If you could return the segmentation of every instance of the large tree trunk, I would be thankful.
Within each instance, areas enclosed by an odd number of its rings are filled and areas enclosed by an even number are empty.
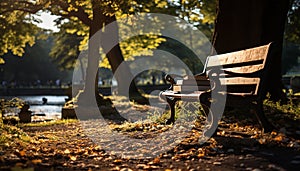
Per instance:
[[[134,81],[128,81],[133,80],[133,76],[130,69],[127,65],[123,64],[121,68],[118,67],[124,62],[124,60],[119,44],[118,44],[111,49],[108,49],[106,43],[109,45],[109,42],[103,42],[101,45],[100,39],[96,39],[92,38],[98,31],[101,31],[103,36],[112,42],[116,41],[117,43],[119,40],[119,32],[118,28],[117,23],[113,23],[115,24],[114,31],[110,30],[108,35],[106,35],[105,25],[107,25],[117,20],[114,15],[112,16],[105,15],[99,4],[101,2],[94,0],[93,3],[93,19],[90,25],[90,32],[89,34],[90,38],[88,46],[89,46],[88,51],[89,56],[88,59],[88,63],[86,75],[86,83],[84,91],[85,92],[90,95],[93,92],[96,96],[96,98],[99,98],[98,87],[98,78],[97,74],[99,61],[99,51],[100,45],[104,50],[111,66],[113,73],[116,73],[117,69],[121,69],[120,73],[115,75],[118,83],[118,91],[120,95],[126,95],[130,94],[136,102],[143,104],[147,104],[147,100],[139,93]]]
[[[124,62],[124,58],[122,54],[120,46],[118,43],[112,48],[106,46],[112,42],[119,42],[119,30],[118,26],[116,22],[116,17],[114,16],[105,16],[105,25],[112,24],[113,28],[112,30],[108,30],[109,34],[107,34],[107,32],[106,27],[103,32],[104,34],[104,40],[109,40],[111,42],[102,42],[103,43],[101,46],[106,54],[113,73],[118,83],[118,94],[121,95],[126,95],[130,94],[136,96],[141,96],[139,93],[134,81],[134,77],[131,72],[129,67],[125,63],[121,63]]]
[[[282,90],[283,86],[281,82],[281,63],[282,45],[284,29],[287,14],[289,7],[289,0],[219,0],[215,30],[213,40],[213,45],[218,54],[239,50],[253,47],[266,44],[270,42],[275,42],[275,46],[277,46],[272,54],[271,59],[270,73],[268,80],[267,91],[270,93],[273,100],[278,100],[284,98]]]
[[[96,99],[99,95],[98,90],[98,83],[97,78],[99,62],[99,57],[100,39],[92,38],[103,26],[104,22],[101,11],[101,10],[100,6],[96,0],[94,0],[93,2],[92,0],[93,6],[93,19],[90,24],[89,36],[88,49],[88,61],[86,75],[86,79],[84,90],[84,94],[91,97],[96,96]]]
[[[264,20],[263,27],[262,40],[261,41],[263,45],[269,42],[275,42],[274,46],[272,59],[269,73],[273,73],[268,76],[269,81],[267,81],[267,90],[271,95],[271,99],[276,101],[281,100],[285,101],[285,97],[286,97],[282,91],[284,87],[282,81],[282,58],[283,40],[285,27],[286,23],[287,15],[290,5],[290,0],[268,0],[268,3],[264,4],[268,8],[264,11],[264,15],[265,19]],[[279,86],[273,86],[277,84]]]

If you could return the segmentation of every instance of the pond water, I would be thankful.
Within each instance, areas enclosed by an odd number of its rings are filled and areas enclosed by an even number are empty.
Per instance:
[[[32,111],[32,115],[44,115],[44,118],[51,119],[60,119],[61,117],[61,111],[63,106],[65,102],[65,99],[69,97],[66,96],[18,96],[18,98],[22,99],[31,106],[30,107],[29,111],[30,109]],[[15,97],[7,96],[2,96],[4,97],[0,97],[0,99],[11,99]],[[13,113],[8,113],[11,115],[17,114],[19,110],[20,109],[15,109]],[[47,103],[45,104],[43,104],[43,98],[45,98],[47,99]]]

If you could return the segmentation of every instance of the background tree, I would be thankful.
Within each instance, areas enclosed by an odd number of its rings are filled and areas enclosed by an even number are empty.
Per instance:
[[[74,27],[74,24],[71,22],[67,22],[69,23],[65,23],[60,26],[60,30],[58,33],[54,33],[53,38],[54,36],[54,41],[53,45],[51,49],[50,55],[52,58],[53,62],[57,63],[61,70],[69,70],[73,69],[77,59],[80,52],[80,43],[84,38],[85,37],[76,34],[72,34],[68,32],[68,29]]]
[[[40,82],[40,84],[44,85],[51,80],[53,82],[59,78],[62,82],[69,82],[71,81],[69,72],[63,72],[58,69],[56,64],[54,64],[49,56],[49,53],[52,47],[53,43],[53,37],[49,34],[47,39],[38,39],[32,47],[28,45],[24,48],[24,53],[22,57],[15,55],[11,52],[8,53],[2,56],[5,61],[5,65],[0,65],[0,81],[6,81],[7,83],[14,82],[19,86],[32,86],[36,85],[38,79]],[[44,34],[48,34],[47,32]]]
[[[1,57],[2,56],[10,51],[11,52],[15,55],[20,56],[24,53],[24,49],[28,43],[31,47],[34,43],[36,38],[35,37],[38,31],[38,27],[28,21],[32,20],[27,15],[27,13],[18,11],[6,12],[5,12],[3,8],[0,8],[0,33],[1,37],[0,41],[0,64],[5,62]],[[3,2],[1,2],[0,5],[2,6]]]
[[[26,14],[33,14],[40,10],[45,10],[49,11],[53,14],[57,15],[72,21],[75,23],[83,25],[88,28],[88,32],[86,35],[90,38],[99,31],[103,32],[103,35],[105,35],[105,30],[104,26],[117,20],[115,13],[121,11],[125,12],[132,13],[136,10],[144,7],[134,1],[126,2],[128,1],[114,1],[114,2],[102,0],[90,0],[92,1],[84,0],[71,0],[67,1],[59,0],[40,0],[38,1],[13,1],[1,2],[0,6],[2,10],[0,15],[10,15],[16,11],[20,11]],[[104,47],[106,46],[102,44],[101,46],[107,54],[106,55],[113,71],[115,71],[118,67],[124,60],[119,45],[115,46],[113,49],[109,50]],[[88,68],[94,68],[98,67],[98,58],[99,52],[93,51],[93,50],[101,48],[99,47],[99,42],[89,42],[89,53]],[[89,91],[93,91],[97,92],[96,89],[92,90],[97,81],[95,81],[96,76],[96,72],[92,70],[88,70],[86,75],[86,81],[85,92]],[[118,40],[118,30],[117,28],[113,34],[109,35],[111,39]],[[125,73],[129,80],[133,77],[128,68],[121,73]],[[130,89],[133,93],[139,94],[135,85],[133,83]],[[122,85],[121,78],[117,78],[119,85]],[[146,4],[145,2],[141,2],[142,4]]]
[[[285,74],[291,70],[297,71],[299,72],[299,62],[298,62],[300,58],[300,7],[300,1],[298,0],[294,0],[288,13],[288,18],[286,26],[285,37],[284,47],[283,62],[283,69],[282,73]]]
[[[106,34],[105,26],[110,23],[114,22],[117,18],[125,15],[136,14],[143,12],[158,12],[177,16],[191,23],[202,30],[208,36],[210,36],[213,28],[214,13],[216,5],[214,1],[204,0],[199,1],[195,0],[189,1],[184,0],[180,1],[157,0],[153,1],[143,1],[131,0],[127,1],[121,0],[114,1],[96,0],[55,0],[17,1],[9,0],[1,3],[1,16],[10,15],[15,12],[23,13],[26,16],[30,16],[28,19],[32,20],[34,18],[29,14],[34,14],[39,11],[50,11],[51,13],[60,17],[57,23],[61,28],[61,32],[57,36],[57,44],[52,51],[52,56],[66,68],[70,68],[73,64],[71,59],[78,50],[85,50],[87,42],[98,30],[104,35]],[[100,45],[108,58],[107,58],[112,70],[115,71],[124,59],[137,54],[132,53],[134,48],[138,53],[140,47],[146,47],[146,49],[154,49],[165,41],[159,37],[148,36],[140,37],[123,42],[112,49],[106,49],[105,45]],[[86,76],[87,80],[86,90],[91,92],[95,84],[96,71],[89,71]],[[69,41],[75,46],[65,46],[63,51],[59,43],[64,42],[71,39],[75,40],[77,35],[81,40],[80,45],[74,41]],[[97,58],[90,58],[89,63],[89,68],[98,67]],[[118,34],[123,31],[116,29],[114,34],[108,35],[112,39],[118,39]],[[155,46],[145,46],[141,40],[150,40],[145,44],[159,44]],[[130,79],[133,77],[127,69],[124,75]],[[91,56],[97,56],[99,52],[89,52]],[[137,92],[136,86],[131,85],[133,92]],[[197,72],[198,66],[192,66],[193,70]],[[68,48],[71,53],[66,53]],[[96,44],[90,42],[90,46]],[[99,49],[97,47],[88,49]],[[190,63],[188,59],[186,63]]]
[[[287,41],[300,44],[300,0],[292,0],[291,3],[291,7],[288,13],[288,20],[286,28],[285,37],[285,38]]]

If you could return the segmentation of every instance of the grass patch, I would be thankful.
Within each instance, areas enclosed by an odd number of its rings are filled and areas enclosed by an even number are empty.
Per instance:
[[[34,122],[30,123],[18,124],[18,127],[22,128],[23,127],[37,127],[50,126],[54,125],[67,124],[79,122],[77,119],[63,119],[61,120],[46,121],[44,122]]]
[[[33,139],[22,130],[22,128],[27,127],[39,127],[56,125],[65,124],[75,123],[79,121],[78,120],[72,119],[69,119],[65,120],[57,120],[45,122],[30,123],[22,124],[20,123],[15,126],[6,124],[0,123],[0,149],[3,149],[10,146],[20,145],[28,143],[32,141]]]
[[[205,115],[201,106],[199,102],[189,102],[179,101],[175,106],[175,120],[179,119],[187,121],[195,120],[195,119],[200,117],[201,116],[205,116]],[[156,123],[163,124],[170,118],[171,114],[170,110],[168,110],[161,113],[158,111],[154,111],[154,113],[149,113],[149,115],[148,119]]]
[[[274,102],[267,100],[265,100],[264,103],[265,108],[267,108],[268,113],[283,114],[285,115],[283,116],[296,120],[300,120],[300,103],[296,104],[291,101],[287,104],[280,104],[280,102]]]
[[[29,136],[19,128],[15,126],[3,124],[1,124],[0,127],[0,149],[4,147],[4,148],[7,147],[15,145],[19,145],[24,143],[29,142],[31,141],[31,137]]]

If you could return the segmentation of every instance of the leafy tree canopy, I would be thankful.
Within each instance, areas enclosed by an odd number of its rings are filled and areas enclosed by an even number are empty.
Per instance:
[[[2,56],[10,50],[20,56],[24,53],[24,48],[26,44],[34,45],[37,28],[31,22],[34,18],[29,14],[34,14],[39,11],[44,10],[50,11],[51,13],[60,17],[57,21],[56,21],[61,30],[61,34],[69,33],[66,35],[76,34],[79,38],[72,37],[75,39],[80,39],[80,45],[69,49],[71,51],[67,57],[74,56],[75,49],[84,50],[87,48],[87,42],[89,38],[89,29],[93,21],[96,21],[93,18],[96,9],[100,9],[101,15],[108,16],[114,15],[118,18],[125,17],[123,16],[145,12],[156,12],[169,14],[178,16],[187,20],[192,23],[198,24],[201,22],[209,24],[213,24],[215,4],[207,0],[198,1],[194,0],[190,1],[183,0],[179,1],[157,0],[152,1],[138,0],[131,0],[127,1],[121,0],[112,1],[100,0],[37,0],[34,1],[28,0],[16,0],[18,1],[8,0],[8,1],[0,3],[1,8],[0,15],[2,21],[1,32],[4,38],[1,43]],[[153,35],[146,35],[120,43],[121,48],[124,54],[125,59],[132,59],[132,56],[141,55],[151,55],[151,49],[155,49],[159,44],[166,40]],[[61,46],[60,42],[65,42],[67,36],[58,35],[57,33],[58,38],[63,40],[55,42],[59,43],[55,46],[51,56],[56,56],[54,59],[57,60],[57,56],[66,56],[66,54],[59,55],[59,49],[55,49]],[[71,61],[68,58],[63,61]],[[104,62],[104,67],[108,64]],[[109,22],[110,21],[105,21],[102,23]],[[125,27],[123,31],[127,31]],[[63,64],[67,64],[64,62],[60,63]],[[67,50],[68,46],[64,49]]]
[[[0,42],[0,56],[2,56],[10,51],[15,55],[22,56],[24,52],[24,50],[27,44],[31,46],[34,44],[35,40],[35,36],[39,30],[38,27],[33,24],[30,23],[30,19],[26,14],[26,13],[18,11],[14,11],[9,13],[0,14],[0,32],[1,37]],[[0,64],[5,62],[4,61],[1,57],[0,60]],[[2,9],[1,7],[0,9],[0,13],[1,13]]]

